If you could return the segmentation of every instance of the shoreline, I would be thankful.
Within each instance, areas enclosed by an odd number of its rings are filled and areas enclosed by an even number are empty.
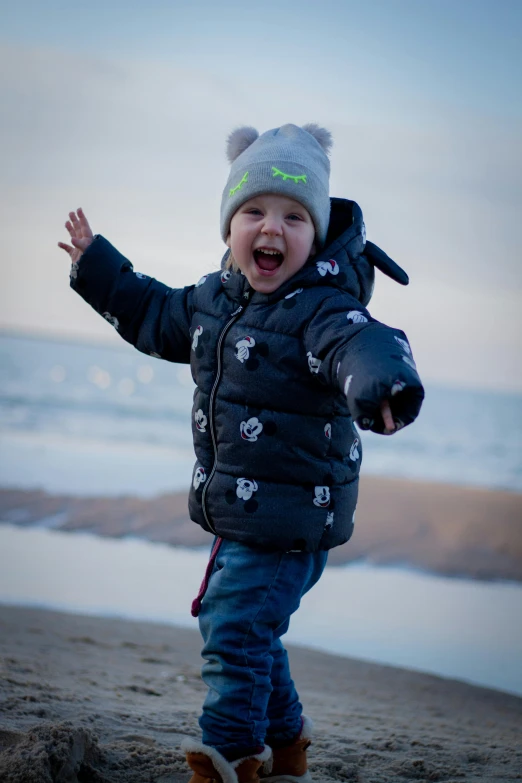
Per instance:
[[[522,582],[522,494],[504,491],[366,475],[361,478],[355,532],[350,541],[330,551],[329,565],[339,565],[362,561],[375,565],[393,565],[409,567],[438,575],[486,580],[504,580]],[[31,490],[0,488],[0,521],[22,526],[36,525],[70,532],[83,531],[106,537],[132,536],[175,546],[195,547],[210,546],[212,537],[189,519],[187,507],[187,492],[177,492],[145,499],[128,495],[117,497],[84,497],[50,494],[42,490]]]
[[[199,736],[197,719],[206,690],[199,675],[201,641],[197,631],[157,624],[0,605],[0,649],[3,675],[0,682],[3,720],[0,730],[0,778],[8,783],[52,780],[61,771],[63,780],[112,783],[185,783],[189,776],[179,745],[183,736]],[[315,738],[309,754],[312,778],[323,783],[351,780],[360,783],[402,783],[407,780],[454,781],[462,779],[491,783],[519,779],[521,765],[522,698],[453,680],[289,646],[293,675],[306,710],[315,723]]]

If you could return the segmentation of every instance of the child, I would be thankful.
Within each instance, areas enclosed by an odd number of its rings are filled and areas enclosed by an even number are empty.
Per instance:
[[[205,276],[194,286],[174,290],[140,273],[102,236],[93,236],[81,209],[66,224],[73,245],[58,244],[72,256],[71,286],[141,352],[173,362],[190,363],[196,386],[192,422],[196,459],[189,499],[190,518],[215,535],[210,563],[192,614],[198,615],[204,643],[202,676],[209,689],[200,720],[203,741],[185,740],[184,747],[194,783],[311,782],[306,757],[311,731],[290,675],[287,654],[280,640],[303,596],[321,577],[329,549],[348,541],[353,531],[361,452],[360,438],[354,426],[389,435],[416,419],[424,394],[405,333],[375,321],[366,309],[373,289],[375,266],[401,284],[408,284],[406,273],[366,238],[361,210],[355,202],[329,197],[329,132],[314,125],[299,127],[289,124],[260,135],[252,128],[241,128],[229,136],[227,153],[232,166],[221,203],[221,234],[228,247],[220,271]]]

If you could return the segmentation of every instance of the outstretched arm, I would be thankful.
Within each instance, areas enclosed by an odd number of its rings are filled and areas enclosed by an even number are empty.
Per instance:
[[[402,331],[387,326],[375,320],[355,299],[350,300],[343,294],[327,300],[313,317],[305,333],[305,346],[320,363],[319,374],[325,382],[343,391],[346,396],[351,415],[361,429],[370,429],[376,433],[390,435],[414,421],[421,408],[424,392],[406,336]]]
[[[70,284],[72,288],[115,328],[122,337],[144,353],[175,362],[189,363],[190,359],[190,311],[192,288],[173,289],[148,276],[135,272],[132,263],[122,255],[102,236],[93,234],[83,210],[79,209],[76,213],[71,212],[65,225],[69,233],[71,244],[57,243],[71,258]]]

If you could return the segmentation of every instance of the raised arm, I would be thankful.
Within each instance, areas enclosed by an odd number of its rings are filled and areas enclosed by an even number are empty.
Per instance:
[[[361,429],[368,429],[380,434],[390,434],[413,422],[419,413],[424,396],[424,392],[406,335],[400,330],[389,327],[373,319],[368,311],[355,300],[340,294],[329,299],[313,317],[305,333],[305,349],[320,361],[319,374],[325,382],[341,390],[346,395],[351,415]]]
[[[83,212],[80,208],[76,213],[70,213],[66,226],[71,238],[72,246],[65,243],[58,243],[60,247],[68,253],[71,259],[70,283],[72,288],[115,328],[122,337],[144,353],[175,362],[188,363],[190,359],[190,338],[189,334],[192,287],[181,289],[172,289],[152,278],[134,271],[133,265],[100,235],[94,236]]]

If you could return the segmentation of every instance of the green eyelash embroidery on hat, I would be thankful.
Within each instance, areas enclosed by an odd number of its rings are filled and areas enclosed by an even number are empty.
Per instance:
[[[229,193],[229,197],[232,197],[237,191],[241,189],[242,185],[246,183],[248,180],[248,176],[249,172],[247,171],[244,175],[240,182],[235,187],[230,189]]]
[[[307,177],[305,174],[297,176],[285,173],[281,171],[272,165],[273,177],[281,176],[285,182],[288,179],[292,179],[296,184],[300,181],[306,184],[307,182]]]

